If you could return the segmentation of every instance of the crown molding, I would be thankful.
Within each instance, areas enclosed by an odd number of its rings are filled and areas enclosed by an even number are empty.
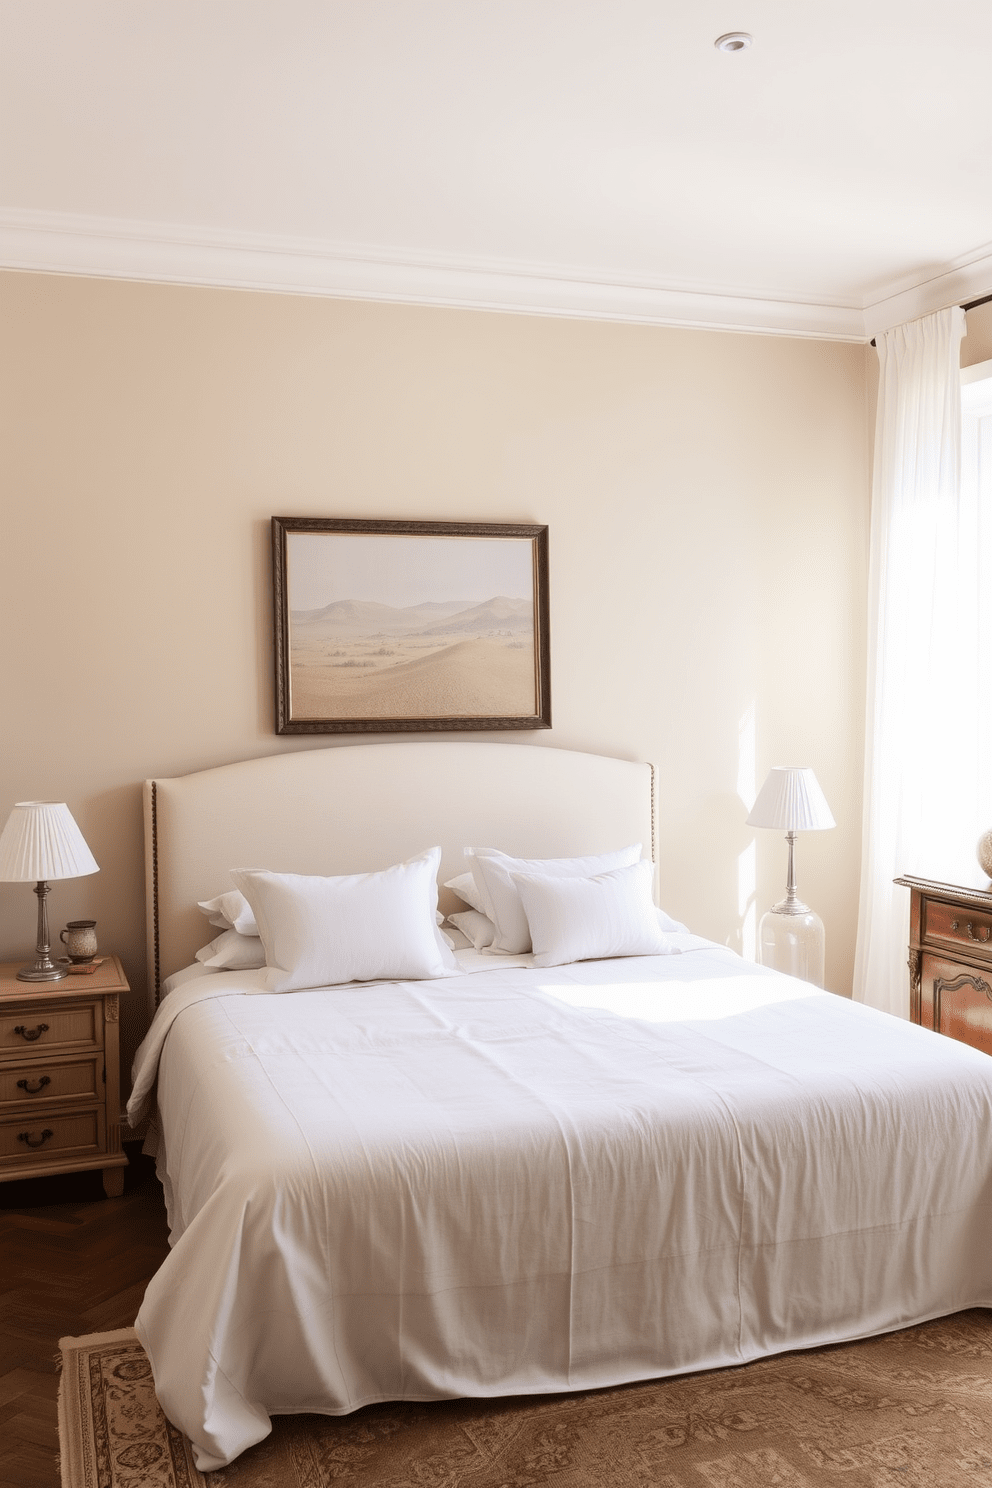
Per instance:
[[[578,270],[466,258],[460,259],[396,253],[381,248],[106,218],[18,209],[0,210],[0,268],[142,281],[402,303],[862,343],[899,324],[992,291],[992,243],[932,271],[894,282],[858,305],[809,296],[799,299],[742,293],[730,287],[705,292],[691,286],[604,279]]]
[[[897,281],[864,308],[866,340],[897,326],[953,305],[960,305],[992,293],[992,244],[987,244],[911,281]]]
[[[857,342],[866,340],[862,308],[841,303],[744,294],[730,290],[714,293],[633,281],[609,281],[576,271],[466,259],[458,260],[394,254],[386,250],[260,235],[184,229],[170,225],[17,209],[0,210],[0,267],[8,269],[507,312]]]

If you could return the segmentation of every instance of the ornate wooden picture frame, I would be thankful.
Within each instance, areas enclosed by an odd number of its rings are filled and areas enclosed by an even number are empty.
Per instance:
[[[325,518],[272,517],[277,733],[282,734],[538,729],[551,727],[547,527],[527,524],[428,522]]]

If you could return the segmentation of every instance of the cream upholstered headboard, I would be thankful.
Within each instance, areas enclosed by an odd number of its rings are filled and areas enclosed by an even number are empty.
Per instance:
[[[442,848],[441,882],[466,871],[465,846],[495,846],[516,856],[567,856],[603,851],[641,840],[645,856],[654,857],[654,777],[651,765],[538,746],[492,743],[407,741],[296,752],[246,761],[175,778],[144,782],[149,985],[157,1004],[163,979],[191,962],[211,933],[196,903],[231,889],[231,867],[326,875],[380,870],[439,843]],[[449,892],[442,890],[441,908],[455,903]]]

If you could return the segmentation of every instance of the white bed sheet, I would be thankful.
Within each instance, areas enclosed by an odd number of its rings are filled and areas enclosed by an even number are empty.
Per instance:
[[[713,1366],[873,1334],[992,1300],[992,1060],[966,1046],[746,963],[715,945],[678,956],[589,963],[542,972],[508,964],[450,980],[258,995],[253,973],[222,973],[185,983],[166,999],[138,1056],[135,1111],[156,1077],[174,1247],[148,1288],[137,1322],[166,1414],[192,1438],[201,1471],[221,1466],[269,1432],[273,1413],[347,1413],[370,1402],[579,1390]]]

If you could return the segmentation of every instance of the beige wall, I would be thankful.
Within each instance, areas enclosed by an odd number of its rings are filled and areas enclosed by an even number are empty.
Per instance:
[[[102,946],[120,949],[133,984],[144,985],[141,779],[333,740],[284,740],[273,735],[268,521],[272,513],[533,521],[550,524],[554,731],[519,739],[653,760],[659,768],[661,901],[704,935],[741,945],[739,862],[754,840],[737,787],[748,716],[753,716],[758,782],[771,762],[813,764],[840,826],[800,841],[800,887],[828,924],[828,984],[850,991],[859,870],[867,488],[866,353],[860,346],[68,278],[0,275],[3,326],[3,697],[6,717],[0,775],[0,819],[18,798],[67,799],[102,867],[98,877],[55,885],[50,899],[54,927],[87,912],[97,917]],[[32,946],[35,901],[28,887],[0,885],[0,955],[19,957]],[[785,845],[774,833],[757,834],[759,909],[784,889]],[[131,1045],[142,1017],[136,998],[124,1030]]]

